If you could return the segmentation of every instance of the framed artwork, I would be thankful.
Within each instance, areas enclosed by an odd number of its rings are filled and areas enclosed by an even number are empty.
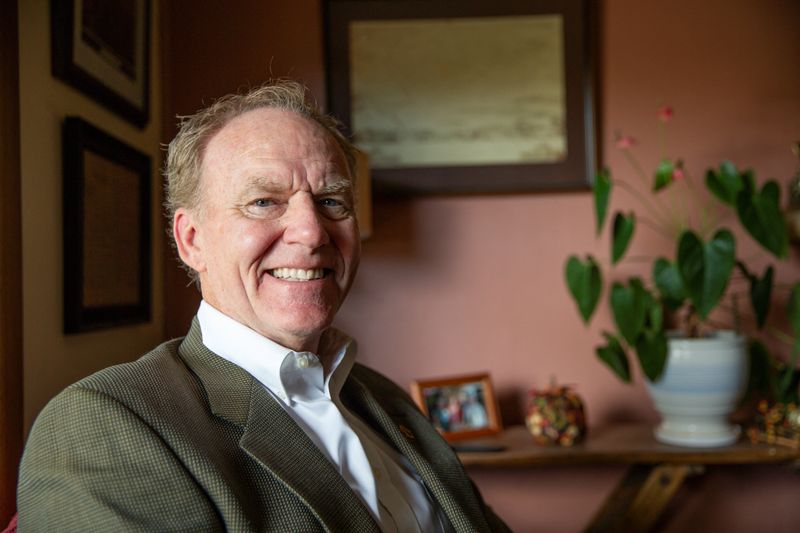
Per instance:
[[[356,145],[370,155],[376,192],[394,194],[509,192],[581,189],[591,185],[596,167],[594,92],[596,41],[596,7],[587,0],[442,0],[423,2],[415,0],[326,0],[324,16],[329,109],[345,124]]]
[[[437,430],[447,439],[451,441],[497,434],[502,429],[496,400],[489,375],[483,373],[471,375],[415,381],[411,386],[412,397]]]
[[[112,2],[100,0],[51,0],[52,68],[53,75],[76,88],[140,128],[147,124],[149,112],[149,26],[150,0],[121,0]]]
[[[64,329],[67,334],[149,321],[151,314],[151,201],[150,158],[77,117],[68,117],[63,126],[64,276]]]

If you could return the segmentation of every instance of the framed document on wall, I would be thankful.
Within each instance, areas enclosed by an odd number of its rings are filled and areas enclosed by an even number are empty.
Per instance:
[[[75,333],[149,321],[151,313],[150,158],[144,154],[77,117],[67,117],[63,127],[64,273],[64,333]]]
[[[149,28],[150,0],[51,0],[52,68],[53,75],[71,85],[137,126],[142,128],[148,122],[149,110]]]
[[[594,99],[596,21],[593,7],[587,0],[444,0],[421,2],[413,0],[326,0],[325,9],[328,94],[330,110],[345,123],[356,144],[370,156],[376,191],[401,194],[538,191],[588,188],[596,167]]]

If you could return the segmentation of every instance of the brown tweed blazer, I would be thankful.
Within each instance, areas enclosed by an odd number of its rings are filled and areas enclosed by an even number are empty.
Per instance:
[[[19,532],[88,531],[379,532],[379,528],[362,502],[283,408],[244,370],[209,351],[203,344],[196,319],[187,337],[165,343],[136,361],[106,369],[67,388],[46,406],[32,428],[21,464],[18,492]],[[506,526],[485,505],[454,454],[401,388],[367,367],[356,365],[341,392],[342,401],[411,462],[456,532],[507,531]]]

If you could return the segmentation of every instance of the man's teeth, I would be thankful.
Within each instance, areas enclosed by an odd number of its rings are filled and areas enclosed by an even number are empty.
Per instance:
[[[270,271],[270,274],[274,277],[280,279],[298,281],[302,281],[319,279],[324,276],[324,269],[320,268],[312,269],[282,268],[278,268]]]

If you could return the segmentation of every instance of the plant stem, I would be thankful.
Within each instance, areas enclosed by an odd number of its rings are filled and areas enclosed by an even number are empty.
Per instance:
[[[763,251],[759,252],[757,251],[752,254],[744,259],[743,261],[748,263],[753,262],[755,262],[762,257],[763,257],[764,253]]]
[[[669,234],[670,223],[665,223],[661,216],[666,216],[669,220],[669,214],[662,211],[663,207],[659,204],[653,204],[635,188],[623,181],[617,180],[613,180],[612,183],[617,186],[626,191],[633,196],[649,210],[652,212],[660,225],[667,228],[667,230],[662,229],[660,230],[665,232],[668,236]],[[671,240],[674,237],[670,236]]]
[[[648,181],[648,177],[644,170],[636,159],[629,150],[623,150],[623,154],[634,169],[647,189],[649,189],[651,185]]]
[[[729,210],[724,212],[711,222],[709,226],[709,232],[715,228],[721,225],[726,219],[730,217],[732,213]]]
[[[768,332],[772,335],[778,340],[792,346],[794,345],[795,341],[793,337],[778,329],[774,327],[768,328]]]
[[[726,324],[713,320],[709,319],[705,319],[705,324],[715,329],[720,330],[730,327]],[[734,326],[733,329],[738,332],[740,331],[738,327]]]
[[[708,233],[708,229],[707,224],[708,220],[706,207],[700,203],[695,186],[694,181],[689,171],[684,168],[684,181],[686,184],[686,189],[688,190],[689,204],[686,208],[687,212],[686,219],[690,219],[691,213],[699,213],[699,222],[698,220],[700,234],[704,236]]]
[[[736,261],[735,265],[738,269],[748,280],[753,278],[753,276],[749,271],[746,266],[744,262],[740,260],[736,260]]]
[[[775,281],[773,285],[773,289],[787,290],[791,290],[794,286],[794,283],[779,282]]]
[[[655,222],[648,218],[642,217],[637,219],[644,225],[649,227],[669,241],[673,241],[675,237],[662,227]]]

